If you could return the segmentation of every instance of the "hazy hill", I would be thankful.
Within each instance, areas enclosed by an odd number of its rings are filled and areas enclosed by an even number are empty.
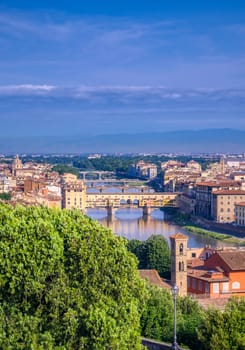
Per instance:
[[[35,136],[19,137],[0,137],[0,153],[15,153],[19,152],[36,153],[54,153],[69,153],[76,152],[80,153],[91,152],[237,152],[245,152],[245,130],[223,129],[207,129],[205,130],[190,130],[152,133],[132,134],[103,135],[93,136],[76,135],[72,136],[47,136],[39,137]]]

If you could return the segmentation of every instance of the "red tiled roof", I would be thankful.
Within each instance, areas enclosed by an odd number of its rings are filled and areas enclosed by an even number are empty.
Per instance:
[[[170,236],[170,238],[177,239],[187,239],[189,238],[181,233],[177,233],[175,234]]]
[[[231,180],[232,181],[216,181],[218,182],[212,181],[204,181],[197,183],[197,185],[213,187],[219,187],[233,185],[240,185],[240,182]]]
[[[240,250],[242,251],[218,251],[217,253],[220,257],[226,264],[232,270],[238,271],[245,270],[245,250]]]
[[[245,208],[245,201],[243,201],[238,203],[234,204],[237,206],[244,206]]]
[[[213,192],[213,195],[245,195],[245,191],[243,190],[239,190],[240,189],[236,190],[217,190]]]
[[[171,288],[171,286],[167,283],[162,280],[157,271],[153,269],[148,269],[150,270],[138,270],[139,272],[140,277],[144,279],[147,279],[151,285],[154,285],[163,288],[163,287],[167,288]]]

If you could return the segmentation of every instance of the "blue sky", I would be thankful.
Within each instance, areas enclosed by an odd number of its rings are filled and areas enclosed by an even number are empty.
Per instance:
[[[0,135],[67,135],[78,134],[85,135],[177,130],[211,128],[232,128],[245,130],[245,1],[150,0],[112,1],[103,0],[77,1],[7,1],[1,0],[0,8]]]

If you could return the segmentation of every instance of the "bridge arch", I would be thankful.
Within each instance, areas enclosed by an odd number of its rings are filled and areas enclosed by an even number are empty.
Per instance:
[[[124,206],[124,205],[128,204],[127,203],[126,199],[123,199],[123,197],[120,201],[120,205]]]

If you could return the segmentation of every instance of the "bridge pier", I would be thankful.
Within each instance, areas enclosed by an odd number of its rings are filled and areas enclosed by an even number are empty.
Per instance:
[[[144,206],[143,207],[143,217],[151,215],[151,212],[155,209],[146,205]]]
[[[114,214],[116,209],[112,206],[111,205],[107,205],[109,206],[106,206],[107,213],[107,217],[109,218],[113,217]]]

